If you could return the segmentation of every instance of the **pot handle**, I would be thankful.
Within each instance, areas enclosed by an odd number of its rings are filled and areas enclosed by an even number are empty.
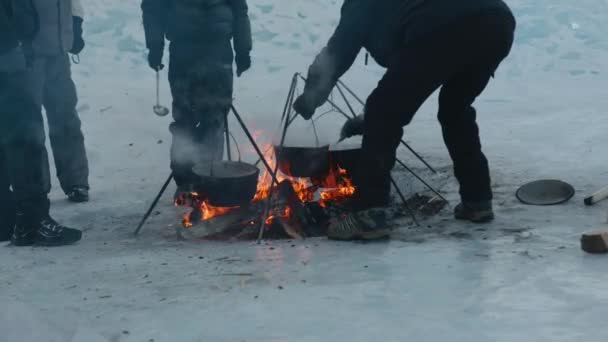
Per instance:
[[[314,135],[315,135],[316,147],[319,147],[319,139],[317,131],[315,122],[313,121],[315,120],[312,120],[312,124]]]
[[[240,162],[242,161],[240,148],[238,143],[231,131],[229,134],[233,141],[237,149],[238,157],[238,161]]]

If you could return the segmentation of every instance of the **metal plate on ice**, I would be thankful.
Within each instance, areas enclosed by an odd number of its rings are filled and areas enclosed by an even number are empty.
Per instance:
[[[570,200],[575,195],[575,189],[569,184],[559,180],[538,180],[526,184],[519,188],[516,193],[516,196],[523,204],[544,206],[561,204]]]

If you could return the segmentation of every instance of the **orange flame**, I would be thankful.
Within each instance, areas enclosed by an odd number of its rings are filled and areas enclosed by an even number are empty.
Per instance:
[[[320,198],[318,202],[321,206],[325,207],[329,201],[342,200],[354,194],[355,188],[345,169],[338,167],[335,169],[331,168],[327,177],[321,182],[325,189],[318,192]],[[200,220],[204,221],[220,215],[226,214],[237,207],[215,207],[209,204],[207,200],[200,198],[198,193],[193,192],[180,197],[176,202],[176,205],[182,205],[193,208],[197,208],[200,212]],[[305,178],[296,178],[279,171],[276,176],[279,182],[289,180],[298,198],[303,202],[311,202],[315,200],[317,186],[313,186],[312,180]],[[255,195],[253,201],[258,201],[266,199],[270,196],[270,191],[273,179],[266,167],[262,167]],[[264,222],[271,224],[273,219],[279,217],[288,219],[292,216],[291,207],[287,206],[279,213],[275,212],[278,210],[271,210],[269,215]],[[272,145],[266,145],[262,150],[269,165],[273,171],[276,167],[276,158],[274,149]],[[185,214],[182,218],[182,224],[185,228],[193,227],[192,216],[192,212]],[[289,170],[287,164],[282,170]]]

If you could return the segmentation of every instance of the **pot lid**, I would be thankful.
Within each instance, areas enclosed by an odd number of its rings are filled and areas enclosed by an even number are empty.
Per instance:
[[[573,197],[575,193],[575,189],[569,184],[559,180],[537,180],[524,185],[517,190],[516,196],[522,203],[530,205],[555,205],[565,203]]]

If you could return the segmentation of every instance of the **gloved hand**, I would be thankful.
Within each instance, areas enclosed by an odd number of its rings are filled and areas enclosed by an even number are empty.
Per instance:
[[[250,69],[252,64],[250,55],[249,54],[245,55],[238,55],[238,53],[235,57],[235,61],[237,68],[237,77],[239,77],[245,72]]]
[[[77,55],[84,49],[85,43],[83,39],[83,28],[82,30],[83,19],[77,16],[73,16],[73,44],[70,53]]]
[[[364,135],[364,118],[363,113],[354,118],[348,120],[343,126],[341,130],[340,136],[340,140],[344,140],[351,137],[358,135]]]
[[[313,116],[316,110],[316,106],[309,95],[305,92],[299,96],[294,103],[293,107],[296,112],[300,115],[306,120],[310,120]]]
[[[153,70],[158,71],[163,69],[165,67],[162,63],[163,56],[164,50],[164,46],[160,45],[152,46],[151,45],[149,49],[148,60],[149,65]]]

